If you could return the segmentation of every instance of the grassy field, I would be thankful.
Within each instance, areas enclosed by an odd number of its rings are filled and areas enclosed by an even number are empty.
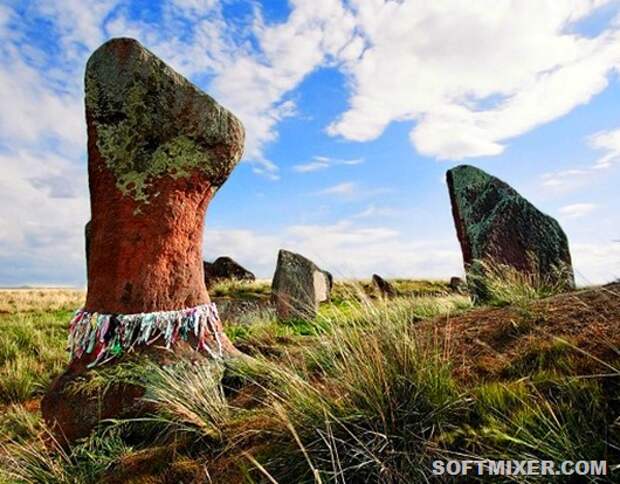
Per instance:
[[[0,294],[0,404],[21,403],[40,396],[53,376],[60,372],[66,362],[65,348],[67,335],[67,323],[70,319],[73,311],[83,303],[84,292],[79,290],[65,289],[1,289]]]
[[[182,363],[163,369],[142,363],[130,369],[147,389],[146,397],[157,410],[147,418],[104,423],[93,436],[65,450],[54,443],[39,417],[39,400],[51,378],[64,367],[67,322],[84,295],[78,291],[0,291],[0,355],[0,482],[124,482],[147,483],[184,482],[432,482],[431,463],[434,459],[471,458],[566,460],[606,460],[611,464],[620,464],[620,352],[619,347],[620,289],[617,285],[556,295],[557,289],[507,272],[490,281],[491,297],[485,306],[474,308],[468,296],[451,292],[444,281],[393,281],[398,296],[388,300],[377,297],[368,281],[339,282],[334,289],[332,301],[323,305],[314,321],[278,322],[268,304],[268,282],[221,284],[210,291],[216,302],[259,302],[225,321],[225,330],[236,346],[250,356],[223,364],[192,366]],[[100,375],[103,382],[120,372],[104,368]],[[590,479],[604,483],[619,479],[619,475]],[[537,480],[514,476],[505,482]],[[551,482],[547,475],[538,482]]]

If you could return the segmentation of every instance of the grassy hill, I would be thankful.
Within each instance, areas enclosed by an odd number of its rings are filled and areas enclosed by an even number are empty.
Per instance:
[[[145,386],[156,412],[141,419],[107,422],[90,438],[66,450],[55,443],[41,422],[37,404],[51,378],[63,369],[67,321],[83,296],[80,292],[31,295],[26,291],[0,294],[0,350],[0,482],[123,482],[146,483],[187,482],[424,482],[432,479],[431,462],[436,459],[471,458],[566,460],[607,460],[611,466],[620,462],[620,283],[555,295],[552,288],[513,276],[491,280],[492,296],[487,305],[474,307],[466,295],[451,292],[445,282],[393,280],[398,296],[388,300],[375,296],[368,281],[338,282],[331,302],[322,306],[317,320],[280,323],[273,317],[267,282],[222,284],[210,292],[222,310],[226,334],[248,357],[222,365],[191,366],[183,363],[162,369],[141,361],[98,368],[83,389],[96,399],[115,381],[130,378]],[[619,479],[611,474],[600,481]]]

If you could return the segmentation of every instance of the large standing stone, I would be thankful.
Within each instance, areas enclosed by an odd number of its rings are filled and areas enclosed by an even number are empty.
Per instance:
[[[229,257],[222,256],[224,257],[218,257],[213,263],[203,262],[206,288],[210,288],[216,282],[224,280],[236,280],[253,281],[256,279],[254,274]]]
[[[89,254],[87,310],[120,313],[148,312],[195,306],[210,301],[204,285],[201,250],[205,211],[216,190],[224,183],[242,155],[244,135],[243,127],[235,116],[132,39],[114,39],[101,46],[88,61],[85,78],[89,176],[92,215]]]
[[[331,290],[333,283],[333,279],[330,273],[321,269],[308,259],[298,254],[283,249],[279,251],[277,265],[272,284],[272,293],[278,317],[283,320],[296,318],[311,319],[316,316],[319,303],[330,299]]]
[[[556,278],[568,288],[574,285],[571,261],[567,238],[557,221],[541,212],[506,183],[472,166],[462,165],[447,171],[447,177],[453,216],[468,276],[480,275],[481,267],[479,260],[511,266],[525,273],[537,274],[550,281]],[[477,297],[484,300],[485,290],[478,277],[474,277],[472,287]]]
[[[59,436],[71,440],[87,434],[97,420],[131,413],[142,389],[130,387],[117,388],[108,400],[92,401],[71,391],[72,382],[86,372],[88,363],[96,363],[97,346],[106,349],[106,341],[113,341],[107,347],[114,356],[121,354],[130,337],[121,326],[122,317],[144,317],[138,314],[187,309],[183,317],[169,316],[170,326],[156,338],[150,336],[153,323],[165,329],[168,322],[165,316],[150,316],[142,326],[144,338],[132,350],[144,352],[157,361],[168,362],[173,354],[185,354],[197,358],[208,353],[210,344],[223,356],[238,353],[223,333],[216,312],[209,309],[210,330],[190,331],[187,327],[198,328],[201,308],[211,308],[204,280],[201,251],[205,212],[210,201],[238,162],[243,151],[244,129],[236,117],[134,40],[122,38],[106,42],[92,54],[87,64],[85,77],[89,183],[92,217],[86,228],[88,289],[84,312],[98,331],[87,351],[79,351],[65,372],[54,383],[42,403],[43,415]],[[170,351],[165,350],[166,341],[175,341]],[[152,346],[144,346],[143,341],[157,342]]]

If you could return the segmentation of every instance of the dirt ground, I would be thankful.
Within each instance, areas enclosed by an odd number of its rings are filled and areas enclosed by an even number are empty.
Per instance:
[[[578,290],[519,306],[474,309],[456,316],[423,322],[421,329],[434,333],[435,337],[443,340],[447,353],[454,364],[457,375],[465,379],[509,376],[516,365],[529,366],[533,369],[545,370],[546,361],[564,356],[571,367],[570,372],[584,375],[609,372],[620,367],[609,368],[597,360],[620,361],[620,283],[616,282],[605,286]]]

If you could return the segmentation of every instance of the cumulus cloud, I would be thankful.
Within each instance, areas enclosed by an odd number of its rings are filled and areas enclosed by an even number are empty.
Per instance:
[[[106,17],[121,0],[90,0],[86,2],[79,0],[62,0],[51,2],[44,0],[39,0],[32,3],[38,14],[52,21],[61,42],[64,56],[78,61],[83,54],[81,50],[85,49],[93,50],[104,40],[104,34],[102,27],[102,22]]]
[[[81,284],[84,279],[83,225],[88,219],[88,203],[85,165],[83,161],[86,144],[81,82],[83,67],[81,51],[86,49],[84,42],[101,39],[100,31],[93,32],[96,15],[105,15],[104,8],[112,8],[112,3],[95,1],[88,5],[77,2],[34,2],[22,6],[32,18],[21,17],[15,10],[5,6],[0,13],[0,86],[0,164],[2,171],[0,182],[0,281],[5,284],[28,283],[52,283]],[[29,41],[23,28],[30,21],[35,22],[46,17],[58,36],[58,45],[41,46]]]
[[[255,171],[277,179],[277,166],[264,155],[266,146],[277,139],[277,123],[296,113],[295,102],[287,97],[310,72],[334,58],[355,36],[353,14],[337,0],[318,2],[293,1],[291,13],[285,22],[270,24],[264,21],[260,8],[248,1],[251,14],[233,19],[224,18],[222,2],[207,0],[177,0],[163,5],[156,22],[135,16],[125,0],[96,0],[86,3],[75,0],[48,2],[34,0],[24,7],[28,17],[18,15],[13,9],[3,6],[0,10],[1,51],[3,62],[0,73],[4,96],[0,101],[0,126],[8,138],[30,140],[47,134],[65,143],[78,143],[84,133],[81,79],[86,58],[106,38],[117,36],[134,36],[183,74],[193,78],[242,119],[246,128],[246,159],[254,164]],[[24,26],[37,20],[49,23],[55,34],[53,56],[49,52],[15,43],[24,33]],[[9,122],[16,112],[20,119]],[[67,123],[53,123],[61,118]]]
[[[558,117],[590,99],[607,85],[609,73],[620,64],[620,27],[612,23],[596,37],[576,35],[574,25],[605,2],[568,0],[478,3],[359,0],[291,1],[291,13],[284,22],[267,23],[256,5],[247,16],[232,21],[223,17],[222,4],[211,0],[176,0],[163,6],[157,23],[133,17],[123,0],[98,0],[85,4],[76,0],[51,2],[35,1],[28,14],[51,21],[58,35],[65,67],[75,80],[89,52],[109,35],[134,35],[184,74],[198,78],[220,101],[240,116],[247,128],[246,158],[255,163],[256,171],[276,177],[277,166],[265,156],[265,146],[277,139],[278,122],[296,113],[295,101],[288,97],[308,74],[322,66],[335,66],[347,75],[351,91],[348,110],[326,128],[329,134],[364,142],[378,137],[390,122],[403,120],[416,121],[409,137],[420,152],[433,157],[456,159],[502,153],[507,140]],[[80,119],[81,109],[79,91],[72,97],[54,96],[72,120]],[[61,108],[38,94],[43,100],[40,126],[55,129],[45,122],[45,113],[55,114]],[[0,24],[9,22],[12,12],[5,7],[0,13]],[[72,122],[71,133],[77,133],[81,124]],[[317,161],[309,170],[322,167]],[[37,86],[36,78],[27,86]],[[19,72],[14,79],[27,75]],[[38,120],[30,113],[27,119]]]
[[[0,185],[0,281],[4,284],[27,283],[51,283],[82,284],[84,279],[84,254],[83,225],[88,219],[88,201],[86,184],[74,180],[85,180],[85,170],[67,164],[65,159],[49,154],[25,152],[0,153],[0,164],[3,174]],[[38,173],[37,180],[32,180],[32,173]]]
[[[616,24],[592,38],[576,35],[574,25],[605,2],[561,0],[515,2],[500,0],[490,3],[450,1],[435,2],[352,0],[357,30],[363,37],[366,47],[361,56],[344,61],[344,69],[350,80],[352,90],[348,110],[327,128],[329,134],[359,141],[375,140],[392,121],[412,120],[416,123],[409,136],[420,153],[442,159],[458,160],[470,157],[497,155],[503,151],[506,141],[544,123],[562,116],[606,87],[609,74],[620,65],[620,35]]]
[[[253,27],[261,51],[234,56],[216,76],[212,84],[213,92],[228,106],[241,116],[250,134],[247,148],[249,157],[262,162],[263,168],[272,172],[276,169],[263,155],[265,145],[277,138],[276,126],[279,121],[295,112],[293,100],[283,98],[295,88],[308,74],[334,57],[353,39],[355,22],[352,14],[338,0],[326,0],[319,2],[309,2],[302,0],[291,1],[292,12],[286,22],[269,26],[259,14]]]
[[[278,168],[265,154],[265,147],[278,138],[277,126],[280,121],[297,113],[295,102],[288,96],[306,76],[319,67],[333,62],[345,50],[350,53],[357,38],[354,33],[355,23],[353,13],[338,0],[324,0],[320,2],[292,1],[290,15],[285,22],[270,24],[264,20],[260,9],[255,4],[250,15],[232,20],[224,18],[221,2],[206,0],[177,0],[163,9],[162,18],[155,24],[132,18],[122,9],[105,22],[105,28],[109,35],[130,35],[139,39],[183,74],[206,80],[209,92],[242,119],[246,129],[246,160],[253,162],[254,171],[276,179]],[[178,27],[183,26],[183,37],[178,35]]]
[[[58,92],[51,88],[45,77],[41,72],[30,66],[20,57],[15,47],[9,45],[3,48],[5,61],[0,69],[0,140],[10,145],[13,149],[40,144],[42,139],[55,139],[66,149],[75,153],[81,148],[85,147],[84,135],[85,131],[82,102],[81,98],[72,94]]]

